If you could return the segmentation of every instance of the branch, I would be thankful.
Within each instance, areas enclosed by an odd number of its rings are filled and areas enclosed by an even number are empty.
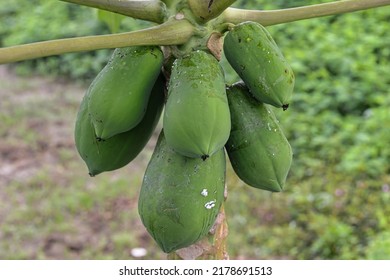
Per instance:
[[[120,14],[134,18],[145,20],[157,23],[162,23],[166,18],[166,8],[164,3],[158,0],[139,1],[121,0],[59,0],[65,2],[97,8],[108,11]]]
[[[153,27],[141,30],[130,32],[116,34],[80,37],[47,41],[9,47],[4,48],[0,48],[0,64],[8,63],[30,59],[62,54],[72,52],[78,52],[102,49],[146,45],[178,45],[183,44],[189,40],[195,33],[195,28],[186,20],[172,20],[163,24]]]
[[[326,3],[294,8],[279,10],[259,11],[261,10],[249,10],[229,8],[222,14],[223,21],[226,22],[237,24],[244,21],[254,21],[266,26],[296,21],[306,19],[351,12],[390,5],[390,0],[344,0],[346,1],[341,1]]]

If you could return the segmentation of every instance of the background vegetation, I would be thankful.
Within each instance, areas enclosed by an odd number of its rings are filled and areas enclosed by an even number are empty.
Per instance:
[[[229,251],[231,259],[390,259],[390,36],[390,7],[303,21],[268,27],[271,33],[294,69],[296,76],[296,87],[293,102],[287,111],[274,110],[294,150],[294,160],[285,192],[273,194],[246,186],[238,179],[229,166],[228,175],[229,196],[226,205],[229,227]],[[138,193],[144,171],[153,148],[155,138],[135,161],[123,169],[89,178],[85,167],[74,148],[73,127],[78,105],[86,88],[106,62],[111,51],[104,50],[95,52],[72,54],[29,61],[0,68],[0,259],[62,258],[101,259],[105,258],[126,259],[136,258],[137,254],[132,249],[139,247],[147,249],[144,259],[165,258],[143,228],[137,214]],[[33,0],[12,0],[0,8],[0,35],[0,47],[42,40],[110,32],[106,25],[97,19],[95,10],[55,1]],[[236,7],[269,9],[303,5],[328,1],[248,1],[236,1]],[[136,20],[124,19],[118,31],[139,29],[147,24]],[[223,60],[228,82],[232,84],[237,78]]]

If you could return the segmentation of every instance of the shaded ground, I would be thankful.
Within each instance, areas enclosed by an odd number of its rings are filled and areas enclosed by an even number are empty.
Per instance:
[[[0,219],[0,259],[20,259],[105,258],[126,259],[133,258],[131,249],[138,247],[149,249],[145,258],[164,258],[151,241],[140,222],[136,207],[138,192],[144,170],[151,154],[155,139],[151,140],[147,148],[133,163],[118,171],[102,174],[95,178],[90,178],[85,167],[74,146],[73,129],[76,113],[86,86],[48,78],[36,77],[17,77],[4,66],[0,66]]]

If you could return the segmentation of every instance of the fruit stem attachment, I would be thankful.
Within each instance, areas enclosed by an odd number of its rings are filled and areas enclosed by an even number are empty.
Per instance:
[[[60,1],[81,5],[87,6],[104,10],[120,14],[134,18],[138,19],[145,20],[157,23],[161,23],[165,21],[167,14],[166,8],[164,3],[160,1],[156,0],[140,1],[136,1],[106,0],[62,0]]]
[[[161,2],[165,3],[168,8],[169,6],[169,8],[177,4],[180,0],[161,0]]]
[[[216,17],[219,15],[227,8],[237,0],[188,0],[188,3],[192,11],[196,17],[199,22],[207,22],[207,21]]]
[[[124,47],[131,46],[154,45],[166,46],[169,45],[178,45],[186,43],[192,37],[196,31],[194,26],[184,19],[180,20],[173,19],[160,25],[145,29],[130,32],[106,35],[89,36],[46,41],[21,45],[9,47],[0,48],[0,64],[9,63],[18,61],[31,59],[73,52],[78,52],[102,49]]]
[[[384,6],[390,5],[390,0],[346,0],[344,1],[339,1],[293,8],[278,10],[270,10],[266,11],[260,10],[249,10],[229,8],[224,11],[221,16],[224,22],[228,22],[236,24],[245,21],[254,21],[266,26],[274,25],[284,23],[307,19],[344,13],[351,12]]]

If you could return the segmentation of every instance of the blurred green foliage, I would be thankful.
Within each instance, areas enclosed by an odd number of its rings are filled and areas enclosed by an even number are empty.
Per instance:
[[[233,258],[341,259],[390,259],[390,103],[390,8],[386,7],[348,14],[301,21],[269,27],[270,32],[291,64],[296,76],[296,84],[293,102],[288,111],[274,110],[294,150],[294,160],[285,192],[273,194],[246,186],[234,174],[230,166],[228,180],[229,192],[226,208],[229,226],[229,251]],[[56,1],[33,0],[11,0],[7,6],[0,7],[0,20],[8,24],[0,26],[0,46],[6,46],[35,41],[82,35],[110,33],[107,26],[97,20],[94,9],[75,6]],[[56,74],[76,78],[93,78],[108,58],[108,50],[87,53],[71,54],[19,63],[19,71]],[[290,7],[330,1],[240,0],[235,3],[235,7],[270,9]],[[148,25],[131,19],[125,19],[120,26],[120,31],[137,29]],[[227,81],[232,84],[237,78],[223,59]],[[81,193],[74,203],[82,202],[83,207],[90,208],[91,201]],[[121,233],[114,240],[115,246],[130,243]]]

